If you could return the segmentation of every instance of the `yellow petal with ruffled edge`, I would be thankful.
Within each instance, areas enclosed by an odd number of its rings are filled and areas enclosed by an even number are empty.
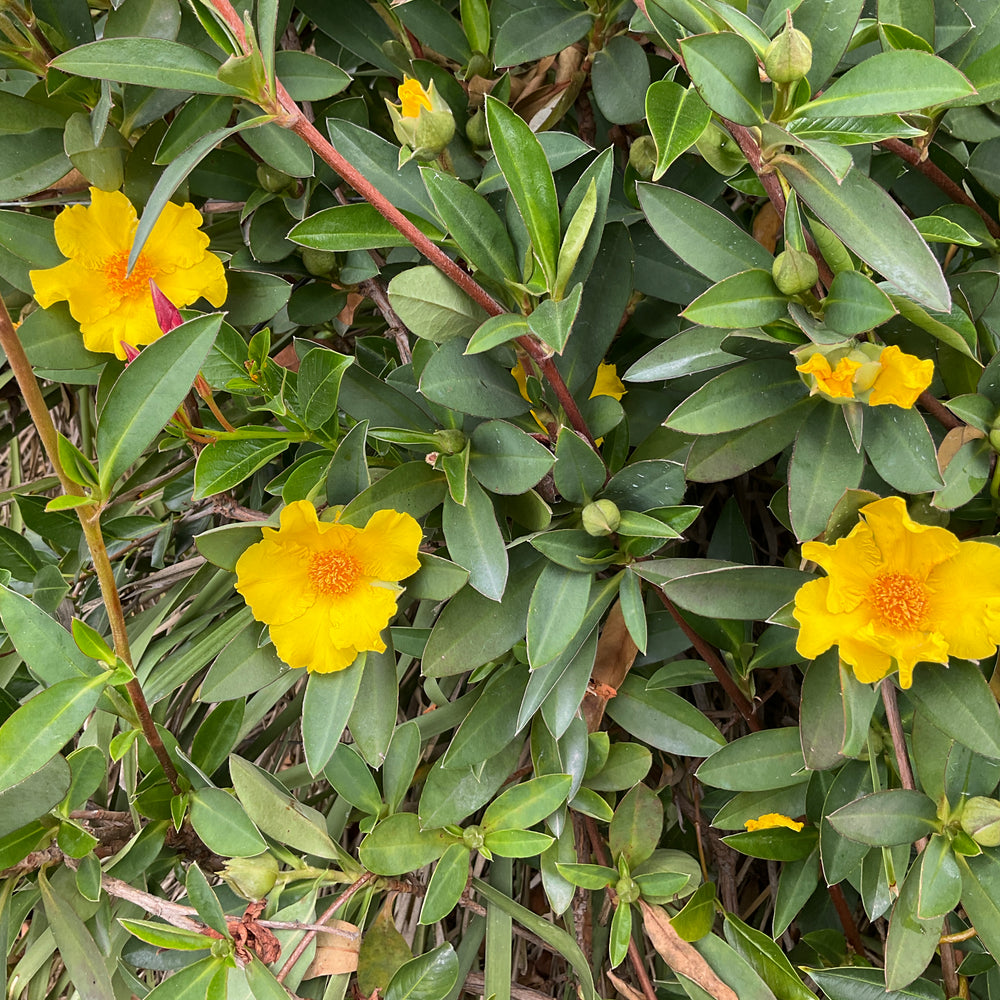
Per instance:
[[[75,258],[88,267],[100,267],[105,259],[113,255],[130,249],[137,224],[136,212],[128,198],[121,192],[107,192],[91,187],[89,206],[75,205],[65,209],[55,218],[54,229],[57,246],[66,257]]]
[[[405,77],[403,83],[398,87],[397,94],[401,103],[401,115],[405,118],[418,118],[422,108],[431,111],[432,107],[429,96],[419,81],[415,78]]]
[[[874,383],[867,403],[873,406],[891,404],[906,408],[911,408],[921,393],[929,387],[933,378],[934,365],[932,360],[924,360],[903,352],[893,344],[882,351],[879,358],[881,369]]]
[[[805,824],[793,820],[789,817],[776,813],[763,814],[757,819],[746,820],[745,825],[747,832],[777,828],[787,828],[799,833],[803,828]]]
[[[394,582],[404,579],[421,568],[416,554],[422,539],[422,533],[419,525],[412,516],[392,510],[382,510],[373,514],[365,527],[352,542],[349,550],[359,561],[366,576],[381,581]]]

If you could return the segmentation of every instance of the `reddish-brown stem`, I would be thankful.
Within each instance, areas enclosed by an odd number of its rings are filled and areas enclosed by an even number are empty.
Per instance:
[[[372,872],[366,872],[339,895],[316,921],[314,927],[306,932],[303,937],[282,967],[276,977],[279,982],[283,982],[299,958],[317,934],[316,925],[324,925],[331,919],[334,913],[356,893],[376,877]]]
[[[786,208],[786,200],[780,183],[774,172],[766,168],[761,150],[751,130],[745,126],[723,119],[723,123],[737,143],[757,177],[760,181],[779,216],[783,221]],[[807,232],[806,241],[809,252],[816,261],[819,273],[819,280],[828,289],[834,276],[811,236]]]
[[[653,587],[654,591],[704,662],[708,665],[730,697],[752,731],[760,731],[762,727],[755,714],[753,706],[737,685],[724,664],[709,644],[685,621],[671,601],[659,587]]]
[[[897,138],[886,138],[877,144],[898,156],[922,173],[954,202],[969,207],[982,218],[991,236],[1000,240],[1000,224],[983,208],[958,184],[919,150]]]
[[[857,955],[864,957],[866,950],[858,928],[851,913],[839,884],[835,884],[828,887],[828,894],[833,904],[848,941]]]
[[[886,677],[880,682],[880,687],[900,779],[903,789],[912,790],[916,787],[897,700],[896,689],[891,677]],[[928,838],[923,836],[915,844],[918,854],[926,847]]]
[[[923,409],[936,419],[942,426],[950,430],[964,425],[962,421],[944,405],[925,389],[917,399]]]

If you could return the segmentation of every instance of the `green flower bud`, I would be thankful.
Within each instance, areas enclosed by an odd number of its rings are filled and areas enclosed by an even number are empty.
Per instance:
[[[818,265],[809,253],[788,248],[776,257],[772,266],[772,277],[777,287],[783,294],[792,295],[807,291],[818,281]]]
[[[614,888],[619,899],[622,903],[631,904],[637,902],[640,897],[640,889],[637,883],[630,877],[627,876],[619,879]]]
[[[480,109],[468,119],[466,126],[466,135],[474,148],[480,149],[489,147],[490,143],[484,110]]]
[[[461,430],[455,429],[443,429],[435,432],[434,437],[437,443],[438,450],[446,454],[456,454],[462,451],[465,447],[467,440],[466,436]]]
[[[770,43],[765,51],[763,58],[765,70],[774,83],[785,84],[794,83],[806,76],[812,66],[812,47],[809,38],[791,25],[791,16],[789,11],[786,27]]]
[[[582,525],[589,535],[596,537],[607,536],[616,531],[620,523],[621,517],[619,509],[611,500],[603,499],[589,503],[582,512]]]
[[[338,273],[340,268],[340,255],[335,252],[306,247],[302,249],[301,254],[303,265],[310,274],[317,277],[326,277]]]
[[[256,856],[247,858],[237,857],[229,859],[220,874],[224,881],[239,895],[249,900],[262,900],[274,886],[279,870],[278,861],[269,853],[265,852]]]
[[[489,77],[493,71],[493,65],[490,59],[484,52],[474,52],[463,75],[466,80],[471,79],[476,76],[483,77]]]
[[[966,801],[960,819],[962,829],[978,844],[985,847],[1000,847],[1000,801],[982,796],[973,796]]]
[[[467,828],[463,831],[462,838],[464,846],[472,850],[478,850],[483,847],[485,840],[485,835],[480,827],[474,825]]]
[[[641,136],[632,143],[629,152],[629,163],[638,176],[644,180],[650,180],[655,170],[657,161],[657,154],[655,140],[650,136]]]
[[[262,189],[273,194],[280,194],[292,191],[296,186],[296,179],[278,169],[266,164],[260,164],[256,170],[256,178]]]

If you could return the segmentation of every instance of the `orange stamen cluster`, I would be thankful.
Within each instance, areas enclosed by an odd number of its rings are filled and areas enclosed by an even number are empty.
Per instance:
[[[874,609],[876,619],[882,624],[903,631],[912,631],[920,627],[926,615],[928,603],[927,591],[922,583],[912,576],[902,573],[887,573],[876,577],[869,589],[867,596]]]
[[[349,592],[362,574],[361,567],[357,560],[348,553],[336,550],[314,553],[310,558],[308,574],[310,582],[319,593],[330,596],[340,596]]]

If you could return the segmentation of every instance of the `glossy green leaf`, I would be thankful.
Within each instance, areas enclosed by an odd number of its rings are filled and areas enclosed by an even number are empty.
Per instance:
[[[219,62],[205,52],[167,39],[134,37],[130,38],[107,38],[83,45],[64,53],[53,61],[53,66],[66,73],[129,84],[209,94],[239,95],[242,91],[218,79]]]
[[[700,325],[736,329],[751,326],[761,326],[784,317],[787,309],[787,297],[777,290],[769,270],[754,269],[731,275],[716,284],[692,302],[682,313],[685,318]]]
[[[803,860],[816,850],[818,835],[818,829],[809,826],[801,831],[795,831],[789,828],[780,827],[771,829],[742,832],[721,838],[728,846],[746,855],[774,861],[791,862]]]
[[[842,271],[835,276],[828,295],[824,301],[825,309],[824,318],[826,323],[839,333],[849,336],[858,335],[881,325],[893,317],[897,313],[890,298],[867,277],[856,271]]]
[[[512,13],[497,29],[494,44],[494,59],[497,65],[502,67],[528,63],[563,50],[583,37],[589,30],[593,22],[593,15],[581,9],[571,9],[558,5],[525,8]]]
[[[526,413],[531,406],[521,395],[509,369],[504,367],[488,355],[462,355],[466,344],[458,338],[444,343],[429,360],[420,376],[420,392],[429,400],[460,412],[484,418],[507,418]]]
[[[571,570],[550,562],[545,565],[535,585],[527,615],[527,655],[533,671],[547,664],[566,649],[582,625],[586,613],[592,578],[589,574]]]
[[[552,173],[541,145],[524,120],[498,100],[488,98],[486,102],[486,117],[491,141],[498,164],[527,229],[547,282],[551,286],[555,279],[557,257],[561,234],[558,205]]]
[[[311,673],[308,679],[302,711],[302,737],[307,763],[312,774],[319,774],[326,765],[338,744],[346,726],[356,699],[365,665],[365,654],[361,653],[348,668],[331,673]]]
[[[13,712],[0,728],[0,791],[20,782],[39,769],[75,735],[96,704],[110,675],[103,672],[95,677],[74,677],[59,681],[35,695]]]
[[[366,203],[330,207],[311,215],[288,231],[287,238],[303,246],[333,252],[401,246],[409,246],[410,242],[372,206]],[[440,240],[444,234],[435,226],[413,213],[404,213],[418,229],[432,240]]]
[[[938,263],[912,223],[884,190],[855,168],[839,183],[807,153],[792,157],[782,154],[773,161],[804,203],[855,253],[896,287],[919,303],[932,309],[949,310],[951,297]]]
[[[885,988],[889,992],[900,990],[907,986],[924,971],[935,953],[942,930],[942,921],[940,917],[924,920],[917,915],[919,891],[920,865],[913,865],[904,880],[890,920],[885,949]]]
[[[434,266],[426,265],[404,270],[389,283],[388,292],[390,302],[400,318],[415,335],[439,343],[457,337],[469,339],[487,318],[486,311]]]
[[[783,727],[751,733],[724,746],[702,763],[697,772],[699,780],[714,787],[743,791],[765,791],[809,780],[801,748],[798,727]]]
[[[975,857],[958,856],[956,860],[962,876],[962,905],[976,929],[980,940],[994,958],[1000,953],[1000,860],[992,850]]]
[[[884,971],[880,969],[851,966],[827,968],[802,968],[817,984],[830,1000],[906,1000],[944,1000],[944,993],[938,985],[927,979],[916,979],[900,991],[886,991]]]
[[[777,996],[785,1000],[817,1000],[816,995],[804,985],[780,947],[768,936],[744,923],[735,915],[726,913],[724,931],[727,940]]]
[[[711,117],[711,111],[696,90],[684,87],[669,80],[661,80],[650,85],[645,95],[645,111],[651,134],[655,142],[657,158],[652,180],[658,181],[674,161],[692,146],[705,130]]]
[[[96,444],[102,488],[107,493],[113,485],[141,455],[174,413],[189,390],[216,337],[222,321],[221,314],[211,314],[190,320],[145,348],[117,379],[105,403],[97,429]]]
[[[449,845],[439,860],[430,878],[421,908],[419,921],[423,924],[432,924],[445,918],[458,904],[468,882],[471,852],[462,842]]]
[[[743,125],[758,125],[763,119],[762,104],[762,92],[756,56],[752,47],[740,36],[728,30],[715,33],[696,35],[681,40],[681,48],[689,76],[708,107],[721,116]]]
[[[550,816],[566,799],[571,787],[571,777],[566,774],[547,774],[515,785],[507,789],[490,804],[484,813],[481,824],[484,831],[499,830],[511,830],[531,827]]]
[[[935,831],[938,825],[936,807],[933,801],[920,791],[906,789],[893,789],[872,793],[842,807],[829,815],[829,821],[838,832],[852,840],[875,846],[892,846],[896,844],[911,843]]]
[[[644,784],[638,783],[622,798],[609,825],[608,843],[613,859],[624,858],[629,868],[634,869],[650,858],[659,843],[664,824],[663,804],[654,792]]]
[[[617,35],[610,38],[602,49],[595,53],[593,58],[592,83],[594,98],[601,112],[608,121],[624,125],[643,120],[644,114],[644,99],[650,79],[650,71],[645,52],[635,40],[625,35]]]
[[[522,430],[507,422],[495,420],[480,423],[471,435],[470,471],[484,488],[494,493],[509,495],[521,494],[536,485],[552,467],[555,458],[549,450]]]
[[[965,76],[946,61],[929,53],[911,49],[876,53],[850,69],[823,91],[822,95],[797,109],[798,114],[814,116],[868,116],[920,110],[969,96],[975,90]]]
[[[469,571],[469,585],[486,597],[499,602],[506,587],[508,572],[508,560],[504,541],[497,522],[493,506],[488,496],[476,482],[470,482],[465,506],[457,504],[449,497],[445,498],[442,516],[442,525],[452,560]]]
[[[0,792],[0,838],[5,838],[34,820],[43,816],[65,798],[70,788],[71,774],[65,758],[57,754],[39,768],[16,784]]]
[[[266,440],[223,440],[207,446],[199,454],[195,472],[195,482],[194,499],[202,499],[226,491],[246,479],[286,450],[290,444],[285,438]]]
[[[329,61],[309,52],[284,49],[280,49],[275,54],[274,60],[275,72],[294,101],[308,101],[321,100],[332,96],[347,88],[351,81],[347,73]]]

